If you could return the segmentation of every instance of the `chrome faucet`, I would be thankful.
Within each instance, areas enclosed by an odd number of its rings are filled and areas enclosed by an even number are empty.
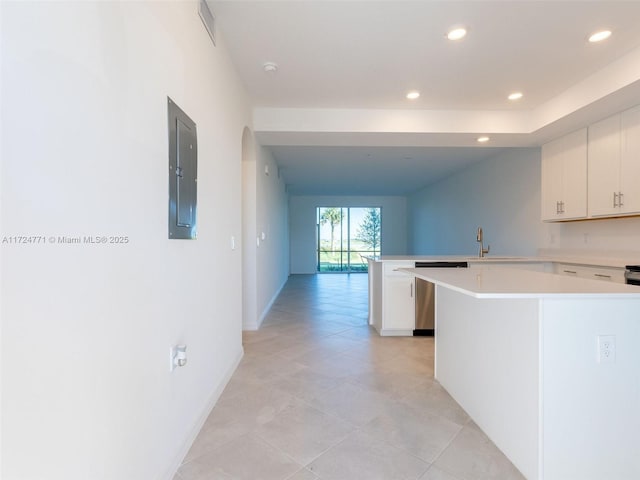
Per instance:
[[[478,227],[477,232],[477,242],[479,242],[480,243],[478,256],[482,258],[487,254],[489,253],[490,249],[490,245],[488,245],[486,249],[483,246],[483,232],[482,227]]]

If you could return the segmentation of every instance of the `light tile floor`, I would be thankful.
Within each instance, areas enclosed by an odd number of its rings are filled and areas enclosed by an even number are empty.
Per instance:
[[[426,337],[380,337],[367,323],[367,276],[363,274],[291,275],[259,331],[243,333],[244,357],[186,457],[174,480],[331,480],[384,480],[407,479],[438,480],[507,480],[524,478],[473,422],[464,411],[433,378],[433,339]]]

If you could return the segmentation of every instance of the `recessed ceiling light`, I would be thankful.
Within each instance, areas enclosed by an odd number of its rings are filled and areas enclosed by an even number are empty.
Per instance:
[[[454,28],[447,33],[447,38],[450,40],[459,40],[466,36],[467,32],[465,28]]]
[[[477,138],[477,142],[481,143],[485,143],[489,141],[490,139],[490,137],[486,136],[481,136]]]
[[[610,37],[612,33],[611,31],[607,30],[603,30],[592,34],[589,38],[589,42],[594,43],[602,41]]]
[[[409,99],[413,100],[418,98],[420,97],[420,93],[417,91],[412,91],[408,93],[407,92],[406,98]]]
[[[523,96],[524,95],[520,92],[512,92],[508,97],[509,100],[517,100],[522,98]]]

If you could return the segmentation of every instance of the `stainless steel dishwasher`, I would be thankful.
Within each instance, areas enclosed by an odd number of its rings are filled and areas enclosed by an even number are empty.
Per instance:
[[[416,277],[415,282],[416,287],[415,310],[415,328],[413,332],[413,336],[434,336],[435,332],[435,284]],[[442,261],[437,261],[433,262],[415,262],[415,268],[467,268],[469,264],[465,261],[452,262]]]

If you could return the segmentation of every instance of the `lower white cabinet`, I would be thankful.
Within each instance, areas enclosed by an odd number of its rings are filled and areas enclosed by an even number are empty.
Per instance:
[[[385,262],[383,272],[383,283],[382,288],[383,292],[382,313],[382,326],[380,334],[386,336],[411,336],[415,327],[415,278],[396,270],[399,268],[413,268],[413,262],[407,263],[393,263]]]
[[[624,270],[623,268],[608,267],[599,267],[577,264],[555,263],[554,266],[554,272],[558,274],[583,278],[588,278],[596,280],[607,281],[618,283],[625,283]]]

